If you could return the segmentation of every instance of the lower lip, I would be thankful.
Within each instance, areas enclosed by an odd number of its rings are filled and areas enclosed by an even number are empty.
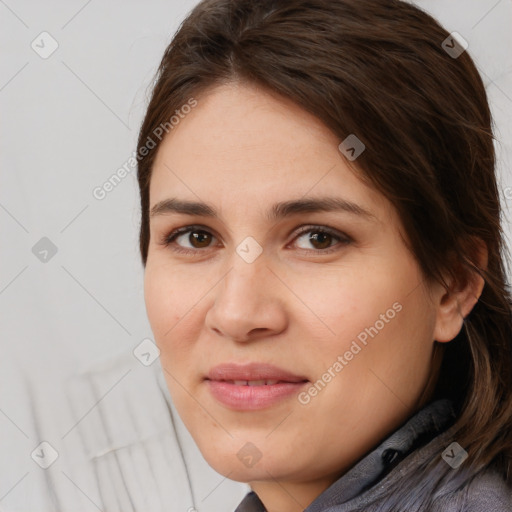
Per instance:
[[[295,383],[285,382],[269,385],[259,385],[255,386],[243,385],[237,385],[224,381],[205,380],[212,394],[218,401],[232,409],[241,410],[255,410],[269,407],[291,396],[299,393],[301,389],[308,382],[299,382]]]

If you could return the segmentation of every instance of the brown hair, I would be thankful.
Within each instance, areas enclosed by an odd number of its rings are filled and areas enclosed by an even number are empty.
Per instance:
[[[492,464],[512,485],[512,332],[511,303],[504,270],[505,248],[500,220],[500,205],[495,173],[495,157],[490,112],[484,85],[467,51],[454,59],[441,45],[450,34],[433,18],[415,6],[396,0],[205,0],[197,5],[180,27],[163,56],[139,138],[138,151],[177,109],[212,86],[237,80],[255,84],[291,100],[318,118],[342,140],[354,132],[367,148],[357,160],[357,172],[392,202],[405,226],[409,245],[427,280],[440,280],[448,275],[461,284],[475,271],[484,277],[485,285],[479,301],[464,321],[464,328],[447,346],[434,398],[450,397],[456,406],[457,418],[454,439],[470,454],[463,466],[467,478]],[[149,241],[149,188],[152,166],[160,140],[154,149],[139,159],[138,176],[141,198],[140,252],[145,267]],[[444,461],[437,467],[439,453],[429,466],[430,496],[441,478],[452,479],[455,472]],[[487,271],[477,267],[477,238],[486,242],[489,254]],[[407,483],[401,482],[401,505],[429,498],[407,496]]]

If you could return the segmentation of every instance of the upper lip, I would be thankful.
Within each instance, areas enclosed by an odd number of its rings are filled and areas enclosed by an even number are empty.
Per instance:
[[[286,370],[270,364],[253,362],[248,364],[228,363],[224,363],[210,369],[206,378],[209,380],[222,381],[244,380],[248,381],[259,380],[275,380],[287,382],[299,382],[308,381],[305,377],[293,373]]]

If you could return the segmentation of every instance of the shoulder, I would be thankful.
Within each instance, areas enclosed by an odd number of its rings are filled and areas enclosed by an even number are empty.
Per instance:
[[[497,471],[488,469],[475,475],[467,485],[453,493],[449,493],[435,500],[430,512],[491,512],[512,512],[512,488]]]

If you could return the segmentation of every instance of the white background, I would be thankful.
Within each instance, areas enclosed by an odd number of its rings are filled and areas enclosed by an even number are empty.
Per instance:
[[[131,353],[144,338],[152,338],[143,300],[143,270],[138,251],[139,201],[135,169],[102,201],[92,195],[133,153],[151,82],[164,50],[179,24],[195,1],[54,1],[0,0],[0,38],[2,57],[0,64],[0,155],[2,183],[0,190],[1,259],[0,271],[0,510],[184,510],[193,506],[202,511],[233,510],[248,489],[245,485],[228,481],[208,468],[175,414],[176,438],[162,394],[157,397],[158,361],[146,368]],[[463,34],[487,86],[496,126],[500,186],[508,216],[507,189],[512,183],[510,168],[512,149],[512,2],[508,0],[424,0],[415,2],[436,16],[448,30]],[[46,439],[60,456],[48,470],[41,469],[30,456],[31,452]],[[45,30],[59,43],[56,51],[45,60],[30,47]],[[57,247],[57,253],[45,263],[36,258],[31,248],[44,236]],[[139,456],[148,453],[154,474],[150,476]],[[98,422],[99,410],[114,421],[108,427]],[[135,427],[134,414],[147,419],[154,412],[151,422]],[[110,435],[86,438],[103,427]],[[123,487],[116,478],[119,472],[129,482]],[[54,495],[48,489],[48,481],[55,487]],[[167,494],[167,501],[153,494]],[[504,229],[510,233],[508,218]],[[95,394],[90,391],[94,379]]]

